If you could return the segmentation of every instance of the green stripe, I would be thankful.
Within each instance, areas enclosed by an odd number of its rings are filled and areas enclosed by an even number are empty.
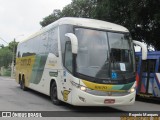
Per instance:
[[[36,55],[35,62],[32,69],[32,73],[30,82],[35,84],[39,84],[40,80],[41,80],[44,69],[44,67],[46,63],[47,57],[49,55]]]
[[[113,85],[112,90],[121,90],[122,89],[124,85]]]
[[[125,84],[121,90],[128,90],[133,86],[134,82],[127,84]]]

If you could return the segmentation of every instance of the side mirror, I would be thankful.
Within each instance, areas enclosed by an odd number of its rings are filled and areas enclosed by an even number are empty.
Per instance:
[[[146,60],[147,58],[147,47],[144,43],[134,40],[133,39],[133,43],[141,47],[142,49],[142,60]]]
[[[72,49],[72,53],[77,54],[78,52],[78,40],[76,36],[74,35],[76,34],[70,33],[66,33],[65,35],[67,38],[68,36],[71,42]]]

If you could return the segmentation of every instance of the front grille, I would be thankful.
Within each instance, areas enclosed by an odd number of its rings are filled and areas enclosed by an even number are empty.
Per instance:
[[[88,89],[86,92],[93,95],[102,96],[124,96],[129,94],[129,92],[107,92],[103,91],[91,90]]]

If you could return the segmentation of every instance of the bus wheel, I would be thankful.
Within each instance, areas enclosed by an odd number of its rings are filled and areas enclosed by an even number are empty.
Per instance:
[[[22,82],[21,75],[19,75],[19,83],[21,90],[22,88]]]
[[[21,85],[20,83],[21,87],[21,90],[22,88],[25,92],[27,89],[27,87],[25,85],[25,81],[24,76],[21,81]]]
[[[58,96],[57,93],[57,86],[55,82],[53,82],[51,86],[50,94],[51,100],[53,103],[53,104],[58,105],[62,104],[61,103],[61,101],[57,99],[59,98],[56,96]]]

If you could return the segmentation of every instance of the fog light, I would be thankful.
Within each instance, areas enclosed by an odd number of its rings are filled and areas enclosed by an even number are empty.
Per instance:
[[[85,91],[86,91],[86,87],[82,86],[81,85],[80,90]]]

